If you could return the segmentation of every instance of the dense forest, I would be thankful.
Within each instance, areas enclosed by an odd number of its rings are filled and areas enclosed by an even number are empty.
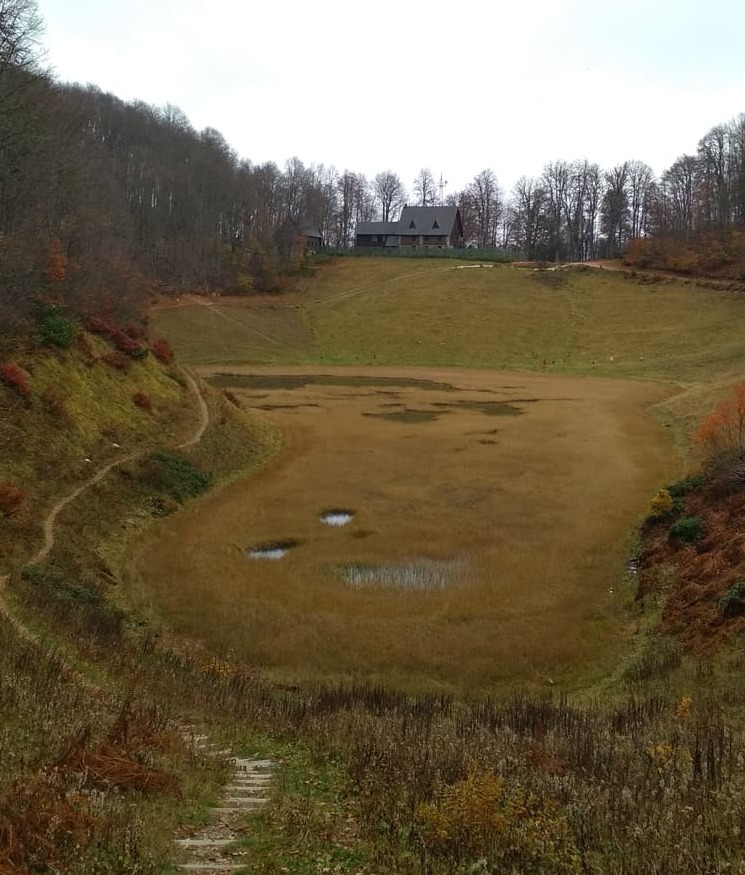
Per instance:
[[[431,171],[424,167],[408,189],[395,170],[384,170],[369,180],[361,173],[289,159],[282,168],[274,163],[257,164],[238,156],[216,129],[195,130],[178,107],[127,103],[94,87],[59,83],[44,70],[37,48],[42,25],[34,0],[0,0],[0,330],[7,335],[21,328],[39,307],[67,308],[77,315],[109,315],[118,322],[137,313],[145,296],[155,291],[217,290],[234,293],[277,290],[285,276],[299,268],[299,234],[307,225],[318,229],[330,247],[351,247],[357,221],[396,218],[403,203],[432,204],[444,197]],[[485,168],[461,192],[449,193],[443,200],[460,206],[467,243],[479,247],[503,247],[517,258],[555,261],[615,257],[628,250],[633,241],[685,240],[707,231],[723,238],[745,224],[745,114],[704,134],[695,155],[683,155],[657,179],[646,163],[632,159],[607,170],[585,159],[548,162],[539,178],[521,178],[509,196],[501,190],[496,172]],[[649,248],[636,246],[641,259],[650,258]]]

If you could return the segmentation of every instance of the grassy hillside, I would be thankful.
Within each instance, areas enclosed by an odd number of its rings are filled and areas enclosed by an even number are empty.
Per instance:
[[[686,387],[687,392],[670,403],[669,412],[687,431],[742,373],[745,344],[745,297],[736,292],[705,289],[668,279],[658,281],[588,267],[543,271],[496,265],[490,267],[444,266],[438,262],[403,264],[395,260],[342,259],[321,269],[302,294],[274,299],[226,299],[208,306],[186,303],[154,312],[151,322],[157,331],[169,337],[184,360],[197,365],[222,363],[388,365],[393,364],[493,368],[662,380]]]
[[[738,293],[706,290],[672,280],[644,281],[616,272],[585,268],[539,271],[502,265],[451,267],[429,262],[411,264],[361,259],[342,260],[321,269],[303,294],[273,299],[225,299],[212,305],[185,303],[153,312],[152,326],[171,339],[183,360],[193,364],[221,362],[260,363],[416,364],[560,371],[691,382],[735,372],[741,360],[745,298]]]

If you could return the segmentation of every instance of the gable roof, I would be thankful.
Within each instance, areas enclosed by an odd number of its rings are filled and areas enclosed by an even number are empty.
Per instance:
[[[403,210],[399,221],[400,233],[405,234],[412,231],[421,236],[438,235],[449,235],[454,229],[458,212],[458,206],[406,206]]]
[[[399,222],[396,221],[392,222],[359,222],[356,226],[356,234],[369,235],[383,235],[396,234],[400,233],[399,228]]]
[[[303,224],[300,229],[300,233],[304,236],[310,239],[315,239],[322,240],[323,238],[318,226],[310,224]]]

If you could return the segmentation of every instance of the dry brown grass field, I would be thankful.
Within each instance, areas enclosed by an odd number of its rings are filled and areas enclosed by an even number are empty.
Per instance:
[[[360,676],[412,688],[490,689],[546,685],[581,686],[612,671],[635,622],[629,609],[634,584],[620,584],[631,535],[658,487],[693,464],[687,438],[703,414],[742,376],[745,300],[737,292],[702,289],[663,277],[633,276],[589,268],[537,271],[502,265],[478,267],[428,260],[349,258],[325,265],[293,295],[170,304],[152,313],[152,330],[171,338],[180,356],[283,429],[286,448],[260,475],[235,483],[160,526],[135,559],[141,598],[153,601],[167,621],[219,650],[264,667],[283,680]],[[245,553],[252,545],[284,540],[298,543],[282,561],[254,560]],[[354,509],[354,522],[338,530],[321,525],[317,515],[330,507]]]
[[[201,369],[204,375],[283,428],[285,449],[257,475],[234,482],[155,526],[133,562],[140,594],[180,632],[205,641],[212,649],[265,668],[276,678],[286,681],[355,677],[383,681],[410,689],[483,689],[580,684],[611,671],[628,630],[630,586],[623,583],[626,538],[658,484],[680,472],[670,433],[649,412],[672,391],[655,383],[477,370],[406,368],[234,367]],[[281,561],[249,557],[250,547],[287,540],[297,544]],[[334,507],[354,510],[354,520],[340,529],[323,525],[318,515]]]

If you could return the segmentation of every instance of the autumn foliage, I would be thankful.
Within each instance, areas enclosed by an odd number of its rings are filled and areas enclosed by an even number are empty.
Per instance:
[[[702,446],[708,457],[712,459],[724,455],[742,453],[745,448],[745,383],[741,383],[734,388],[732,396],[720,402],[714,410],[703,420],[694,435],[695,442]]]
[[[129,334],[122,329],[102,318],[94,317],[89,320],[88,325],[91,331],[104,337],[112,343],[118,352],[128,355],[134,358],[139,358],[147,354],[147,350],[143,348],[139,342]]]
[[[174,352],[169,341],[164,338],[156,338],[151,345],[151,350],[156,359],[163,364],[170,364],[173,360],[174,356]]]
[[[0,482],[0,517],[8,517],[13,516],[20,511],[27,497],[26,492],[14,482],[10,480]]]
[[[31,390],[28,384],[28,374],[16,363],[11,362],[0,365],[0,379],[7,385],[13,389],[20,395],[24,397],[30,397]]]
[[[153,407],[153,402],[151,397],[146,393],[142,391],[137,391],[132,397],[134,404],[142,409],[150,411]]]

